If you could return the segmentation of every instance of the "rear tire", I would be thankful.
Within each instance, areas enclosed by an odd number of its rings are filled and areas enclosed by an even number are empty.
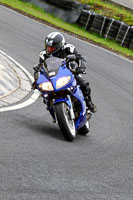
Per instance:
[[[85,135],[89,133],[90,129],[90,123],[88,119],[86,123],[86,124],[78,130],[78,133],[81,135]]]
[[[76,137],[76,132],[74,120],[71,119],[70,114],[70,109],[68,105],[66,103],[62,102],[61,103],[55,104],[54,108],[55,108],[56,115],[59,126],[62,133],[65,139],[69,141],[73,141]]]

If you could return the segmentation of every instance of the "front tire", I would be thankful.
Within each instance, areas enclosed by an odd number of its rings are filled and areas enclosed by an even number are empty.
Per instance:
[[[66,103],[62,102],[61,103],[55,104],[54,108],[55,108],[56,115],[59,126],[62,133],[65,139],[69,141],[73,141],[76,137],[76,132],[74,120],[71,119],[70,113],[70,109],[68,105]]]

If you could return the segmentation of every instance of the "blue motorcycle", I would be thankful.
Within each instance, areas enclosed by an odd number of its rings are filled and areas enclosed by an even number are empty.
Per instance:
[[[82,92],[79,85],[78,86],[73,73],[77,71],[74,68],[73,62],[76,60],[75,55],[70,55],[65,59],[66,60],[55,57],[51,57],[45,60],[44,67],[41,67],[39,71],[40,72],[38,78],[37,84],[37,88],[41,93],[42,98],[43,96],[43,102],[47,105],[47,109],[50,113],[54,123],[58,122],[58,124],[63,135],[66,140],[71,141],[75,139],[76,137],[77,132],[83,135],[87,134],[89,132],[90,126],[90,119],[92,114],[90,110],[87,109],[85,100]]]

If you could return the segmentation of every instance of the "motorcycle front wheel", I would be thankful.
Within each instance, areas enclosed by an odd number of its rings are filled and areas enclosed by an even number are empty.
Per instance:
[[[65,139],[69,141],[73,141],[76,137],[76,133],[75,124],[73,119],[71,119],[70,110],[69,106],[64,102],[60,102],[62,103],[55,104],[54,106],[57,119],[60,129]]]

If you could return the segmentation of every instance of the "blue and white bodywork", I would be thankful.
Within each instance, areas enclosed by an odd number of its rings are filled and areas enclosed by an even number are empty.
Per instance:
[[[52,117],[54,122],[58,122],[60,128],[63,135],[67,140],[71,141],[76,137],[76,133],[77,131],[84,135],[88,133],[89,131],[89,120],[91,115],[91,111],[87,111],[85,100],[82,92],[79,85],[77,85],[77,83],[73,73],[71,71],[70,67],[70,63],[74,60],[74,56],[67,56],[67,60],[60,59],[55,57],[51,57],[45,60],[44,67],[40,69],[40,74],[37,83],[37,89],[40,91],[45,103]]]

